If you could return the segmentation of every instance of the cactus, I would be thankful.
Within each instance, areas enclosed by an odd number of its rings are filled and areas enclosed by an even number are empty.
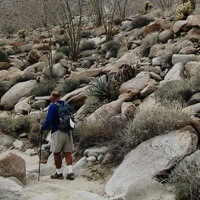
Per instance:
[[[186,3],[180,4],[176,4],[174,8],[175,13],[177,21],[178,20],[183,20],[187,18],[191,13],[192,15],[193,10],[194,11],[192,6],[190,2],[188,2]]]

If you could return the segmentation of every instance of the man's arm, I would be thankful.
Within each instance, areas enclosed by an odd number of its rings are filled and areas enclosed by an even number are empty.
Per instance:
[[[57,113],[57,106],[55,104],[51,104],[53,105],[49,105],[51,106],[49,107],[46,119],[41,128],[41,130],[44,130],[50,128],[50,127],[54,121]]]

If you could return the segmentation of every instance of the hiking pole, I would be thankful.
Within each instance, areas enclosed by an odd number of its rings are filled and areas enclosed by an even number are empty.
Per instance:
[[[44,131],[40,130],[40,134],[39,145],[40,146],[39,153],[39,164],[38,177],[38,182],[40,179],[40,172],[41,162],[41,158],[42,146],[43,132]]]

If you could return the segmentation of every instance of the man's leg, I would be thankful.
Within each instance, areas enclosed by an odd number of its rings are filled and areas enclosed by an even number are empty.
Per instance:
[[[63,179],[62,168],[61,170],[62,164],[62,158],[60,153],[54,153],[54,160],[56,168],[56,174],[51,176],[52,179]]]
[[[75,177],[74,176],[72,164],[72,157],[71,152],[65,152],[62,154],[64,154],[67,166],[67,172],[68,174],[66,178],[70,180],[74,180]]]

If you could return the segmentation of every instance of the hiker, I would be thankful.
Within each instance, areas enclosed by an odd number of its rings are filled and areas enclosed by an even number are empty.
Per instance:
[[[61,167],[62,167],[62,157],[61,152],[64,156],[67,164],[67,174],[68,172],[66,179],[72,180],[75,178],[74,175],[72,165],[72,155],[71,155],[74,149],[73,142],[72,134],[60,130],[59,127],[59,119],[58,110],[59,104],[64,106],[65,102],[63,100],[62,102],[59,92],[55,91],[54,90],[51,94],[51,100],[52,104],[49,106],[48,111],[45,122],[43,124],[40,128],[41,130],[42,131],[50,128],[51,132],[52,142],[51,141],[50,151],[53,152],[54,156],[54,160],[56,168],[56,173],[53,175],[51,175],[51,179],[63,179],[63,175]]]

